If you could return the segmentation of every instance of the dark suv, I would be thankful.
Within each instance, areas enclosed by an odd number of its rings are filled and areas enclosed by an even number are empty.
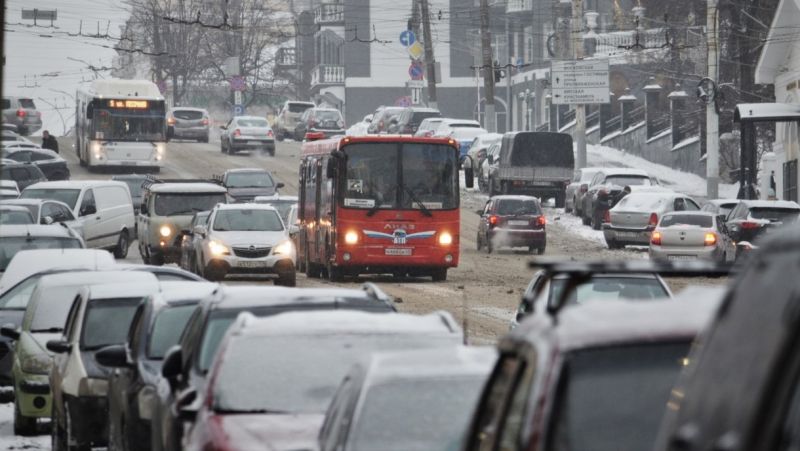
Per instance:
[[[622,168],[606,168],[596,173],[589,184],[587,192],[582,197],[582,205],[576,208],[580,210],[583,225],[591,225],[594,230],[601,230],[605,212],[613,208],[622,197],[621,194],[625,186],[656,185],[657,183],[644,171],[636,169]]]
[[[40,182],[47,181],[47,179],[39,167],[31,163],[10,164],[3,164],[0,170],[0,179],[7,180],[11,180],[16,182],[20,191],[24,189],[28,186]]]
[[[506,195],[492,197],[486,204],[483,210],[478,212],[481,216],[476,240],[478,252],[486,247],[487,252],[491,253],[493,249],[503,246],[514,247],[527,247],[530,252],[544,253],[546,246],[546,219],[538,199],[531,196],[520,196]]]
[[[341,114],[338,110],[330,108],[310,108],[303,113],[295,128],[294,136],[297,141],[302,141],[307,133],[322,133],[326,137],[345,134],[345,123]]]
[[[20,135],[29,135],[41,129],[42,125],[41,113],[37,110],[33,99],[25,97],[3,97],[2,101],[3,119],[3,123],[15,124]]]
[[[753,200],[741,200],[726,217],[727,233],[733,241],[738,243],[745,241],[752,243],[756,239],[786,224],[795,224],[800,217],[800,205],[793,201]],[[739,253],[741,248],[737,247]]]
[[[441,117],[441,113],[438,110],[430,108],[414,107],[409,107],[402,111],[398,117],[391,119],[388,127],[387,128],[388,133],[407,134],[415,134],[422,120],[432,117]]]

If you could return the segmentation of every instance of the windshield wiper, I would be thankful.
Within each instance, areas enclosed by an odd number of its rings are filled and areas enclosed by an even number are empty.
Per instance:
[[[413,191],[404,185],[403,187],[404,191],[408,194],[412,201],[419,206],[421,211],[425,216],[429,217],[433,216],[430,210],[414,195]]]
[[[284,410],[268,409],[260,409],[256,408],[252,409],[237,409],[221,408],[215,407],[214,410],[215,413],[228,414],[290,414],[295,413],[288,411]]]
[[[63,328],[59,327],[50,327],[52,328],[36,329],[31,329],[30,332],[33,333],[54,333],[63,332]]]
[[[369,217],[373,216],[380,208],[381,204],[377,196],[374,196],[370,198],[374,201],[374,205],[367,211],[366,216]]]

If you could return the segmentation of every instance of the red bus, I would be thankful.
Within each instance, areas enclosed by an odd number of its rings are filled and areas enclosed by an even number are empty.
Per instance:
[[[435,282],[446,280],[448,268],[457,267],[459,260],[460,207],[458,162],[459,152],[457,141],[447,138],[427,138],[391,135],[373,135],[360,137],[341,137],[305,142],[302,148],[300,175],[298,216],[300,227],[297,239],[299,268],[310,277],[326,276],[333,281],[361,274],[392,274],[396,276],[431,276]]]

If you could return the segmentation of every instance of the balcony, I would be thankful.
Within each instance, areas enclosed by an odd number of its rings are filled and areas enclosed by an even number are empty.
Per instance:
[[[344,20],[344,4],[334,3],[332,4],[323,4],[315,9],[315,24],[320,25],[328,25],[343,24]]]
[[[279,48],[276,55],[276,59],[275,63],[277,67],[282,68],[295,68],[297,63],[296,58],[296,48]]]
[[[338,65],[318,65],[311,71],[311,86],[326,85],[342,85],[345,81],[345,70],[344,66]]]
[[[506,13],[513,13],[518,12],[531,11],[532,9],[532,0],[508,0],[506,7]]]

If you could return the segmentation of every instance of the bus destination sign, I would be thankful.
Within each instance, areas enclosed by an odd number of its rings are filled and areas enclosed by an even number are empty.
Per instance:
[[[144,100],[132,100],[128,99],[124,100],[117,100],[113,99],[108,101],[109,107],[114,108],[140,109],[148,109],[148,101]]]

